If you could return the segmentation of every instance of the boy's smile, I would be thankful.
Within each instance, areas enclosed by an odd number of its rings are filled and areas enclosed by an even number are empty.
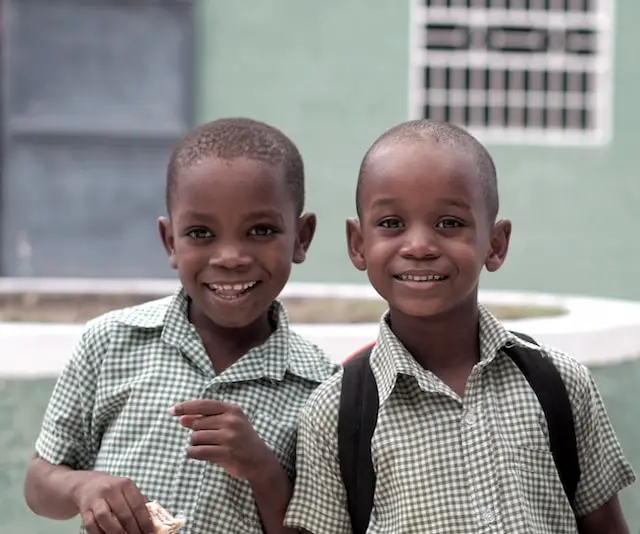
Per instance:
[[[204,284],[211,290],[215,296],[225,300],[238,300],[248,295],[249,293],[260,281],[255,280],[248,282],[228,282],[212,283]]]
[[[465,302],[475,302],[478,280],[483,266],[496,270],[494,245],[498,247],[505,235],[502,221],[494,227],[487,210],[482,188],[472,159],[461,152],[425,141],[380,147],[370,155],[360,196],[361,217],[359,221],[349,221],[348,228],[351,257],[357,268],[366,269],[373,286],[389,304],[393,314],[403,314],[416,317],[431,317],[453,310]]]
[[[448,275],[428,270],[413,269],[392,276],[398,281],[405,285],[406,287],[418,290],[422,290],[433,286],[448,279]]]
[[[171,210],[171,220],[165,219],[160,220],[160,229],[173,266],[178,270],[181,282],[192,301],[190,316],[194,324],[236,329],[267,320],[265,314],[271,303],[279,294],[289,278],[292,263],[303,261],[306,249],[313,234],[313,216],[297,216],[296,207],[281,170],[261,162],[245,158],[237,158],[230,161],[212,157],[182,171],[176,185]]]

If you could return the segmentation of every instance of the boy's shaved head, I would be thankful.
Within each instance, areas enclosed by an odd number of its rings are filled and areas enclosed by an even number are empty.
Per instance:
[[[497,217],[499,206],[496,169],[492,158],[484,146],[474,137],[465,130],[452,124],[422,119],[405,122],[392,128],[380,136],[366,153],[361,165],[358,177],[356,196],[356,206],[359,217],[361,210],[360,199],[369,159],[378,149],[399,144],[406,144],[418,142],[427,142],[449,148],[455,149],[471,157],[477,166],[478,178],[481,183],[489,215],[493,221]]]
[[[179,173],[192,166],[212,157],[228,160],[239,158],[246,158],[259,161],[282,170],[298,215],[303,212],[305,195],[304,182],[304,168],[302,158],[295,144],[281,131],[262,122],[246,118],[224,118],[201,125],[186,135],[174,150],[168,166],[166,186],[166,205],[170,216],[172,201]]]

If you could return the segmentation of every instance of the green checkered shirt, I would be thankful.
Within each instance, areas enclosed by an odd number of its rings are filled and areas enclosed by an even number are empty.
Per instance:
[[[290,330],[285,309],[276,301],[270,311],[278,327],[265,344],[252,350],[217,377],[200,338],[187,318],[188,299],[182,289],[175,296],[106,314],[90,322],[54,389],[36,445],[38,455],[55,464],[66,464],[76,469],[101,471],[131,478],[147,498],[157,501],[173,513],[183,512],[187,517],[186,534],[262,533],[261,523],[249,483],[233,478],[216,465],[186,458],[185,450],[190,441],[190,431],[180,426],[177,419],[168,414],[173,403],[202,398],[209,398],[237,403],[252,422],[257,432],[272,449],[290,476],[294,476],[296,423],[299,412],[313,390],[338,369],[319,349]]]
[[[480,360],[471,373],[463,398],[412,359],[383,319],[370,362],[379,389],[380,407],[378,423],[372,442],[372,454],[377,477],[373,516],[368,532],[384,533],[473,534],[477,533],[514,534],[569,534],[577,531],[573,513],[564,492],[550,451],[545,416],[525,377],[501,349],[511,344],[528,345],[506,330],[486,309],[480,309]],[[351,532],[345,492],[340,476],[336,435],[341,379],[339,372],[316,390],[302,413],[299,425],[296,486],[285,523],[317,534],[339,534]],[[573,406],[580,465],[582,473],[576,496],[578,514],[583,515],[599,507],[636,478],[623,453],[611,426],[599,394],[587,368],[558,351],[544,347],[544,353],[557,366],[565,382]]]

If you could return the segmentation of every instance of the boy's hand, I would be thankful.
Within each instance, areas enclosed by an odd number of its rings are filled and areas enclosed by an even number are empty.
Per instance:
[[[74,499],[88,534],[153,534],[155,530],[146,506],[147,499],[140,492],[135,484],[129,479],[98,472],[85,473],[86,478],[76,486],[74,493]]]
[[[253,484],[265,476],[265,471],[273,468],[275,457],[269,448],[259,437],[246,416],[239,407],[234,404],[204,399],[181,403],[172,407],[171,414],[180,417],[180,425],[193,430],[191,442],[192,446],[187,449],[187,454],[190,458],[212,462],[222,467],[233,477],[246,480]]]

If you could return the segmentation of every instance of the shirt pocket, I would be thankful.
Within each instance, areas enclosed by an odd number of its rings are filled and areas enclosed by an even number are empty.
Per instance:
[[[530,528],[528,532],[532,534],[577,534],[577,527],[575,517],[565,493],[557,471],[553,457],[550,450],[524,447],[515,447],[514,452],[514,465],[519,495],[523,513]]]

